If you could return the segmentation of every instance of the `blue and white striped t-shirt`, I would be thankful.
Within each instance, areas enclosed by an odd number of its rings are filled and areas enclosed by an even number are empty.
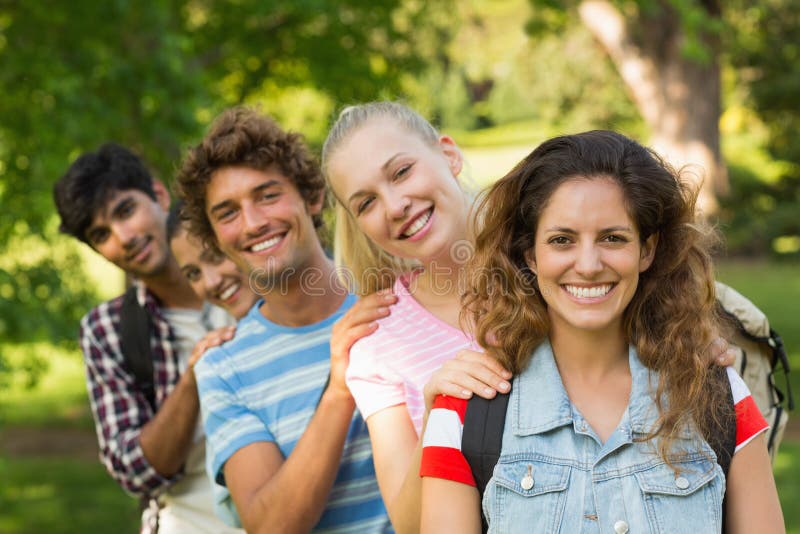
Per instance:
[[[207,443],[207,462],[210,476],[224,485],[223,465],[238,449],[255,442],[275,442],[285,458],[290,455],[310,421],[328,376],[330,364],[330,338],[332,325],[355,303],[356,297],[349,295],[335,313],[321,322],[300,327],[285,327],[268,321],[260,312],[260,300],[239,323],[235,336],[230,342],[208,352],[195,366]],[[392,532],[376,481],[367,426],[357,410],[352,419],[339,470],[326,507],[314,532]],[[241,525],[232,501],[229,496],[224,502],[217,503],[216,510],[230,524]]]

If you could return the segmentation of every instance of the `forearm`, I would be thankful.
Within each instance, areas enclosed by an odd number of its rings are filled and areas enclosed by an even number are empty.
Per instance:
[[[290,455],[271,478],[243,506],[236,504],[248,532],[308,532],[319,520],[327,504],[329,494],[338,471],[346,439],[355,408],[352,397],[327,389],[323,395],[312,419]]]
[[[419,475],[422,451],[421,438],[413,454],[407,474],[397,495],[391,503],[387,504],[387,509],[393,526],[398,534],[417,534],[420,529],[420,519],[422,480]]]
[[[193,440],[199,411],[199,402],[195,378],[192,370],[188,369],[181,377],[178,383],[158,410],[154,417],[141,428],[140,443],[144,456],[158,473],[166,477],[172,477],[180,471],[185,462]]]

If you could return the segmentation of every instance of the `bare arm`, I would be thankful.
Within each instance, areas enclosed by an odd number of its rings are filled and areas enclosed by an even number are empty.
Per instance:
[[[192,443],[199,412],[199,401],[194,370],[194,365],[208,348],[217,346],[231,338],[235,332],[235,327],[226,327],[210,332],[197,343],[192,353],[187,367],[176,386],[159,408],[154,417],[141,428],[140,443],[144,456],[157,472],[163,476],[170,477],[178,473],[185,462]]]
[[[405,405],[399,405],[375,413],[367,419],[378,481],[382,496],[395,530],[402,534],[419,532],[422,483],[419,474],[422,448]],[[505,392],[511,388],[507,380],[511,375],[493,358],[479,352],[463,350],[434,373],[424,389],[426,404],[426,417],[436,395],[445,394],[467,398],[474,394],[489,398],[493,397],[498,389]]]
[[[338,471],[344,445],[355,408],[352,398],[343,386],[334,386],[333,371],[331,386],[325,391],[311,421],[289,457],[284,461],[275,443],[261,442],[248,445],[235,452],[224,465],[225,479],[245,529],[249,532],[279,532],[284,533],[307,532],[318,522],[327,503],[329,493]]]
[[[765,533],[785,533],[785,528],[782,513],[771,468],[771,464],[767,450],[765,434],[761,433],[736,453],[733,457],[727,478],[726,509],[727,531],[733,534],[754,532]]]
[[[369,417],[366,422],[369,429],[377,480],[385,504],[392,524],[398,534],[414,533],[419,531],[421,483],[419,475],[421,452],[421,444],[404,404],[382,410]]]
[[[479,496],[477,488],[453,481],[429,477],[422,478],[421,534],[467,534],[472,533],[479,534],[481,530],[480,507]]]

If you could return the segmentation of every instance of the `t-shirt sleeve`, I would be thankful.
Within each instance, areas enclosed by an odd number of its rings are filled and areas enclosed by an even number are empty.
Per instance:
[[[769,425],[762,415],[746,384],[732,367],[728,367],[727,372],[730,383],[733,396],[736,418],[736,445],[734,454],[761,433],[769,429]]]
[[[476,485],[470,466],[461,451],[461,442],[463,430],[463,423],[467,405],[467,400],[439,395],[435,400],[429,415],[424,435],[420,473],[420,477],[431,477],[454,481],[475,487]]]
[[[210,459],[207,463],[210,477],[219,484],[225,485],[223,469],[225,462],[237,451],[247,445],[257,442],[275,442],[275,438],[264,423],[242,400],[237,392],[240,388],[234,384],[235,378],[224,361],[218,361],[223,354],[214,354],[225,350],[220,347],[212,349],[195,365],[194,369],[197,380],[204,429],[206,436],[206,449]]]
[[[358,340],[350,349],[350,360],[346,374],[346,382],[364,419],[384,409],[405,403],[405,389],[402,379],[386,365],[381,356],[386,350],[385,344],[381,341],[380,330],[369,337]]]

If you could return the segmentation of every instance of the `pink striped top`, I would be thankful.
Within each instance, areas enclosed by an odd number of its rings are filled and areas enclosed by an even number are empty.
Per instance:
[[[349,365],[346,375],[347,384],[354,397],[359,410],[365,419],[379,411],[394,406],[405,404],[417,434],[421,433],[424,411],[423,389],[433,372],[454,356],[458,350],[469,348],[480,350],[462,331],[437,318],[422,306],[409,291],[411,276],[405,275],[396,280],[393,290],[398,299],[389,316],[378,321],[379,327],[373,334],[358,341],[351,348]]]

